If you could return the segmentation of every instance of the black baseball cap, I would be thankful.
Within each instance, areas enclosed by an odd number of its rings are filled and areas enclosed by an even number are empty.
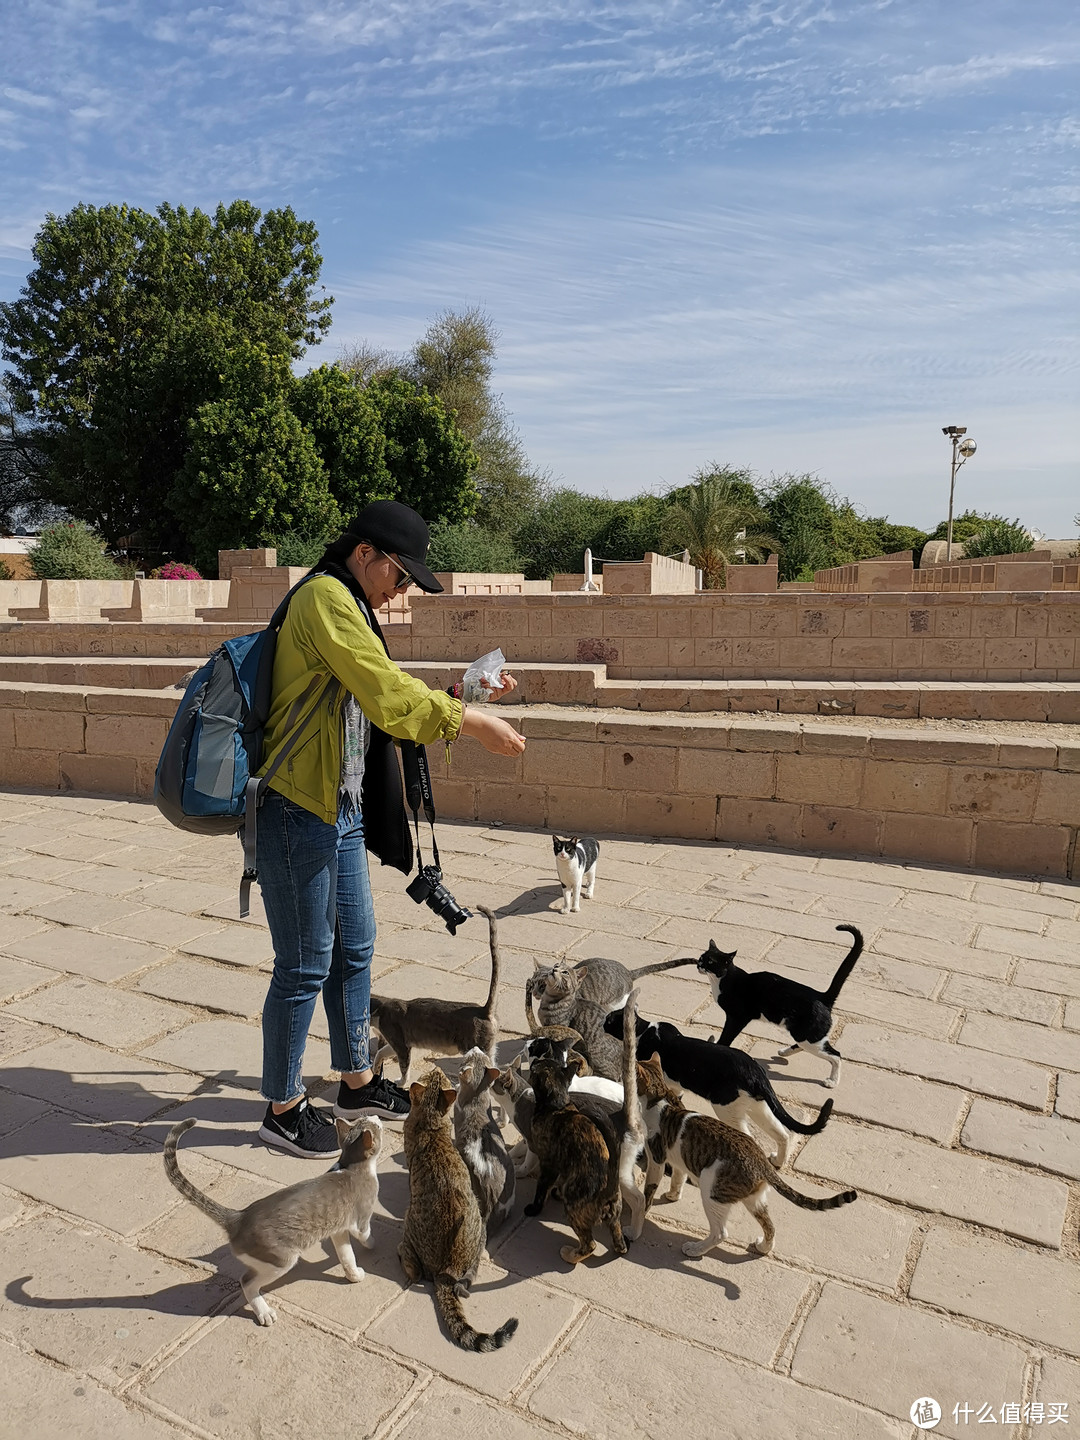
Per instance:
[[[369,503],[348,525],[347,534],[358,541],[367,541],[384,553],[396,556],[415,583],[427,593],[440,593],[444,588],[425,563],[430,538],[428,525],[417,512],[405,504],[391,500],[380,500]]]

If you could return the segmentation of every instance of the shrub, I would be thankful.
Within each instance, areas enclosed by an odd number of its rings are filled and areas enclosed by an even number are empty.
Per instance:
[[[981,558],[1029,551],[1034,548],[1032,536],[1018,520],[1009,521],[997,516],[988,520],[976,534],[963,542],[967,558]]]
[[[35,577],[42,579],[121,579],[120,567],[105,553],[105,541],[83,521],[65,521],[46,527],[37,542],[27,553]]]
[[[13,572],[7,563],[0,559],[0,581],[11,580],[14,578]]]
[[[154,572],[154,578],[159,578],[165,580],[199,580],[203,578],[197,569],[182,562],[173,561],[167,563]]]
[[[277,550],[277,565],[310,568],[320,559],[329,541],[326,537],[298,533],[294,531],[289,531],[276,535],[265,536],[260,543]]]
[[[440,522],[432,526],[429,552],[427,558],[428,568],[437,571],[504,573],[520,573],[524,565],[511,540],[470,522],[452,524]]]

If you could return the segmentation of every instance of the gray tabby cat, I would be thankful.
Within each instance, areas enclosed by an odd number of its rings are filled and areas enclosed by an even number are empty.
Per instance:
[[[305,1250],[330,1238],[347,1279],[359,1283],[365,1272],[357,1267],[351,1245],[352,1238],[371,1249],[371,1217],[379,1193],[376,1163],[382,1141],[382,1126],[376,1117],[365,1117],[352,1127],[336,1121],[343,1149],[332,1170],[260,1198],[241,1211],[220,1204],[198,1190],[180,1171],[176,1155],[178,1138],[197,1123],[192,1117],[171,1127],[164,1144],[164,1163],[167,1176],[178,1191],[226,1231],[232,1253],[248,1267],[240,1283],[258,1324],[269,1327],[277,1317],[259,1291],[291,1270]]]
[[[573,1017],[579,1002],[587,1001],[602,1007],[605,1013],[622,1009],[633,986],[645,976],[696,963],[696,959],[677,959],[644,966],[632,971],[618,961],[597,957],[573,964],[559,959],[548,967],[536,962],[536,967],[526,983],[525,998],[526,1015],[530,1032],[536,1032],[538,1023],[542,1026],[561,1024],[580,1029]],[[537,1015],[533,1013],[533,997],[537,998]]]
[[[400,1067],[402,1084],[406,1083],[413,1049],[421,1049],[438,1054],[463,1054],[475,1046],[491,1055],[497,1041],[497,1026],[494,1015],[499,980],[500,964],[496,916],[488,907],[478,905],[476,909],[488,919],[491,960],[491,977],[488,995],[483,1005],[456,1002],[434,997],[419,997],[407,1000],[370,995],[370,1023],[384,1042],[374,1064],[379,1065],[388,1045],[392,1050]]]
[[[493,1091],[503,1101],[510,1120],[522,1138],[512,1153],[515,1165],[515,1174],[520,1177],[538,1174],[539,1162],[531,1147],[531,1126],[535,1105],[535,1098],[531,1087],[521,1074],[522,1055],[518,1055],[492,1084]]]
[[[467,1052],[458,1077],[458,1091],[453,1112],[454,1142],[469,1171],[488,1236],[509,1218],[515,1199],[515,1171],[500,1129],[493,1116],[489,1091],[500,1074],[488,1055],[477,1047]]]
[[[404,1148],[409,1171],[410,1198],[398,1255],[410,1284],[429,1277],[434,1283],[435,1302],[452,1341],[465,1350],[487,1352],[505,1345],[520,1323],[512,1317],[492,1334],[478,1332],[467,1323],[461,1302],[475,1278],[485,1246],[484,1224],[467,1166],[453,1145],[449,1112],[457,1096],[442,1071],[435,1066],[420,1083],[410,1086],[410,1113],[404,1123]]]
[[[710,1116],[686,1110],[677,1092],[665,1082],[658,1054],[638,1066],[643,1098],[643,1113],[653,1165],[659,1169],[665,1162],[671,1165],[670,1187],[665,1199],[679,1200],[688,1174],[697,1180],[710,1233],[701,1241],[687,1241],[681,1248],[687,1257],[700,1258],[726,1238],[726,1222],[733,1204],[742,1203],[762,1224],[763,1236],[750,1247],[763,1255],[771,1253],[775,1231],[766,1205],[770,1187],[797,1206],[814,1210],[832,1209],[858,1199],[853,1189],[824,1199],[809,1198],[783,1181],[755,1140]]]

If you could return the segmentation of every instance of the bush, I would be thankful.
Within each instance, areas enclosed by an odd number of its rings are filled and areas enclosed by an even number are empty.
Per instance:
[[[164,565],[157,570],[153,572],[153,577],[165,580],[199,580],[203,578],[197,569],[182,562],[172,561]]]
[[[42,579],[122,579],[119,567],[105,552],[105,541],[83,521],[66,521],[46,527],[37,542],[27,553],[35,577]]]
[[[504,573],[520,573],[524,565],[511,539],[468,522],[454,524],[439,522],[431,527],[431,541],[427,560],[428,568],[437,571]]]
[[[310,568],[316,564],[321,557],[330,539],[337,538],[336,534],[331,537],[315,536],[289,531],[276,535],[265,536],[260,543],[268,547],[275,548],[277,553],[277,564],[281,566],[302,567]]]
[[[11,580],[14,578],[13,572],[7,563],[0,559],[0,581]]]
[[[966,558],[981,558],[1029,551],[1034,548],[1032,536],[1018,519],[1011,521],[995,517],[986,522],[980,531],[964,542]]]

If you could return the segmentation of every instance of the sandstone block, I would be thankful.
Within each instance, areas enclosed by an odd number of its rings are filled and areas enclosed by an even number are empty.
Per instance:
[[[854,806],[858,805],[862,776],[862,762],[853,758],[800,754],[779,756],[777,763],[776,796],[781,801],[841,806]]]
[[[861,799],[863,807],[884,811],[942,815],[945,809],[947,772],[940,764],[871,761],[866,766]]]
[[[724,795],[720,801],[720,811],[716,838],[733,843],[758,844],[796,849],[801,840],[801,807],[794,804],[763,799],[731,798]]]
[[[849,1023],[844,1029],[841,1048],[845,1056],[874,1065],[886,1067],[994,1097],[1009,1100],[1041,1112],[1046,1106],[1050,1071],[1027,1061],[989,1053],[967,1045],[951,1044],[916,1035],[898,1035],[878,1027]]]
[[[811,849],[835,853],[874,854],[879,853],[882,822],[879,816],[860,809],[844,809],[820,804],[808,804],[803,807],[801,827],[802,843]]]
[[[65,711],[49,709],[21,709],[15,711],[15,742],[17,747],[32,750],[52,750],[67,752],[81,752],[84,747],[85,717],[80,706],[78,711]]]
[[[67,971],[105,982],[113,981],[141,969],[165,956],[166,950],[109,935],[101,935],[67,926],[44,930],[7,946],[8,952],[17,957],[57,970]]]
[[[105,715],[87,715],[86,722],[85,751],[90,754],[137,756],[157,759],[169,728],[169,721],[145,716]],[[62,749],[73,748],[61,745]]]
[[[956,1088],[928,1082],[912,1075],[899,1074],[856,1063],[849,1063],[842,1036],[837,1046],[845,1056],[844,1069],[836,1092],[826,1092],[821,1085],[829,1071],[818,1058],[801,1053],[780,1062],[774,1059],[779,1042],[764,1040],[755,1042],[752,1053],[766,1067],[779,1097],[786,1104],[790,1098],[817,1109],[830,1093],[835,1100],[835,1113],[927,1138],[945,1145],[952,1139],[964,1094]]]
[[[1080,1179],[1080,1126],[1058,1116],[1037,1116],[977,1098],[965,1123],[961,1141],[967,1147],[1034,1166],[1074,1179]]]
[[[626,829],[633,833],[711,840],[715,838],[717,822],[717,801],[713,796],[648,794],[642,795],[627,792],[624,822]]]
[[[50,981],[56,979],[56,973],[42,967],[25,963],[0,954],[0,1000],[8,1000],[15,996],[29,992]]]
[[[613,789],[670,795],[674,792],[678,751],[667,747],[628,744],[604,747],[603,784]],[[600,780],[599,772],[594,772],[585,783],[597,784]],[[559,779],[566,777],[565,770]]]
[[[979,820],[975,826],[974,862],[977,866],[989,869],[1014,870],[1033,874],[1066,875],[1071,839],[1070,831],[1065,826],[1001,823],[995,821]]]
[[[155,1036],[187,1024],[191,1017],[187,1011],[81,978],[70,978],[8,1007],[9,1013],[118,1048],[132,1047]]]
[[[696,749],[681,747],[678,751],[678,769],[677,788],[680,793],[716,796],[751,796],[770,797],[773,793],[776,760],[772,754],[764,753],[746,754],[733,751]]]
[[[24,749],[5,745],[0,747],[0,783],[19,786],[38,787],[53,790],[58,789],[60,782],[59,754],[54,750],[42,749]]]
[[[911,1284],[911,1297],[1024,1337],[1037,1344],[1048,1344],[1080,1355],[1080,1329],[1074,1319],[1080,1312],[1080,1273],[1070,1260],[1007,1246],[989,1239],[932,1229],[922,1248]]]
[[[990,1015],[974,1014],[966,1020],[960,1035],[960,1044],[990,1051],[1002,1056],[1015,1056],[1048,1066],[1080,1073],[1080,1035]]]
[[[557,833],[575,833],[579,830],[605,832],[622,831],[628,828],[625,818],[626,803],[637,798],[624,792],[593,786],[577,786],[549,784],[546,791],[547,801],[546,824]]]
[[[263,1050],[261,1028],[226,1020],[199,1021],[142,1050],[148,1058],[209,1076],[219,1076],[237,1086],[258,1090],[261,1083]],[[304,1075],[320,1079],[329,1072],[329,1047],[321,1041],[309,1038],[304,1063]]]
[[[799,1338],[792,1365],[792,1378],[872,1406],[908,1426],[912,1402],[920,1396],[933,1395],[942,1407],[943,1419],[935,1433],[957,1437],[967,1433],[963,1422],[958,1428],[952,1421],[952,1406],[974,1395],[996,1407],[1021,1395],[1026,1355],[1021,1346],[962,1327],[945,1318],[857,1292],[832,1281],[826,1285]]]
[[[971,820],[932,815],[886,813],[881,844],[883,854],[949,865],[967,865],[970,861],[975,826]]]
[[[1057,966],[1075,965],[1076,955],[1075,946],[1062,939],[1020,932],[995,926],[991,922],[981,926],[976,942],[977,947],[1002,953],[1009,956],[1041,961]]]
[[[1040,776],[1024,771],[959,766],[949,772],[947,810],[953,814],[975,815],[995,820],[1027,821],[1032,818]]]
[[[60,755],[60,774],[62,787],[89,791],[95,793],[131,796],[139,794],[136,759],[128,756],[74,754],[63,751]]]
[[[133,1407],[78,1371],[63,1371],[32,1354],[24,1354],[11,1346],[4,1347],[6,1428],[11,1436],[36,1436],[48,1440],[52,1437],[78,1435],[80,1440],[178,1440],[179,1433],[172,1425],[141,1408]]]
[[[1047,769],[1040,777],[1039,791],[1033,818],[1038,823],[1072,825],[1080,824],[1080,773]]]
[[[1063,965],[1030,960],[1021,960],[1018,964],[1014,983],[1018,986],[1023,986],[1047,992],[1053,1000],[1062,995],[1080,997],[1080,973]]]
[[[948,980],[943,999],[972,1010],[983,1011],[995,1015],[1024,1020],[1043,1025],[1050,1025],[1056,1017],[1060,1007],[1058,999],[1044,992],[965,975],[953,975]]]
[[[237,925],[206,934],[175,947],[188,954],[214,959],[238,966],[257,967],[274,959],[274,947],[268,933],[252,928]]]

